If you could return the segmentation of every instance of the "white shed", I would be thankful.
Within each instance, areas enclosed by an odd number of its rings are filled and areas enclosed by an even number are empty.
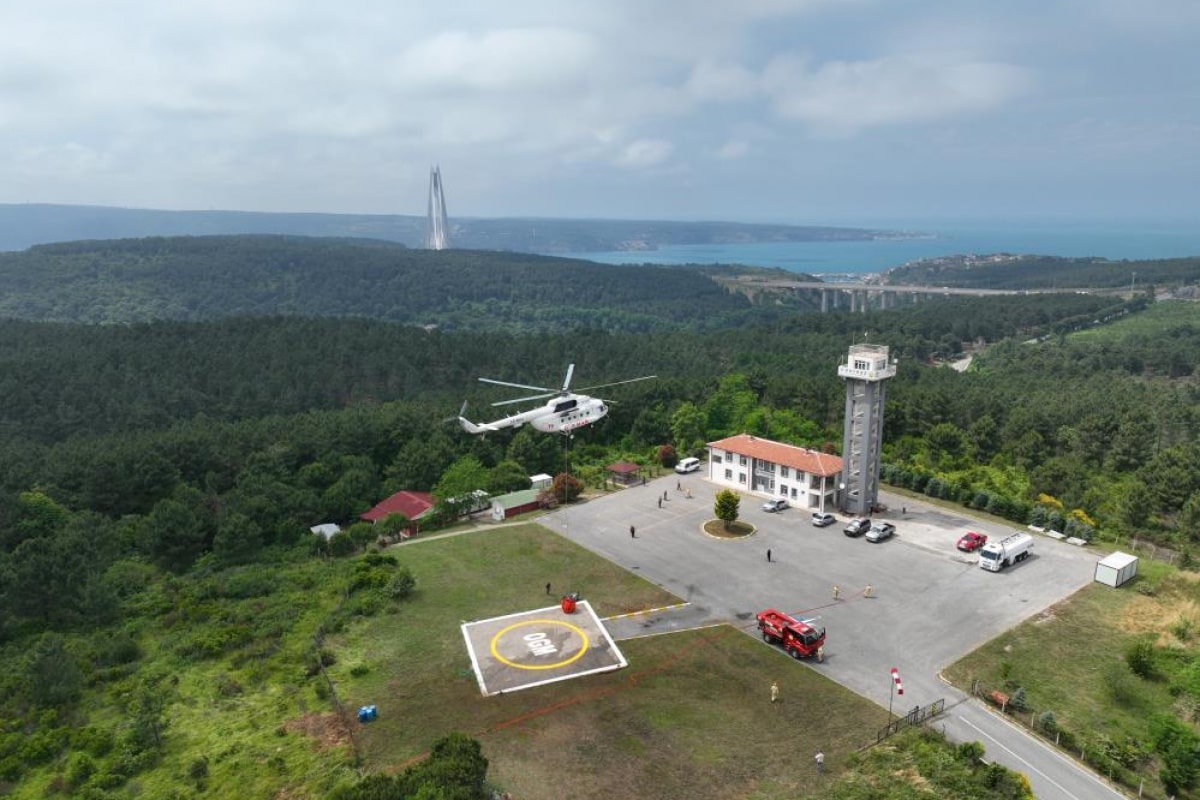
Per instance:
[[[1138,557],[1118,551],[1111,554],[1097,562],[1095,573],[1095,581],[1114,587],[1118,587],[1133,578],[1137,573]]]
[[[536,475],[530,476],[531,488],[536,489],[550,489],[553,483],[553,477],[547,474],[542,473]]]

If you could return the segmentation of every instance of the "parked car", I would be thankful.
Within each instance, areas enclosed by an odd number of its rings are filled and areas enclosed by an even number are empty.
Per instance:
[[[675,467],[675,471],[680,474],[684,474],[697,471],[699,470],[701,463],[699,459],[694,457],[688,457],[679,461]]]
[[[786,509],[789,505],[787,500],[783,498],[778,498],[766,501],[762,507],[764,511],[773,513]]]
[[[877,543],[885,540],[891,537],[895,532],[895,526],[890,523],[877,523],[868,530],[865,537],[867,541]]]
[[[819,527],[825,527],[833,524],[836,520],[834,516],[827,512],[814,512],[812,515],[812,525]]]
[[[987,536],[983,534],[971,531],[964,534],[957,542],[957,549],[966,552],[972,552],[982,547],[987,541]]]
[[[848,536],[855,537],[862,535],[871,527],[871,521],[867,518],[858,517],[851,520],[844,529],[844,534]]]

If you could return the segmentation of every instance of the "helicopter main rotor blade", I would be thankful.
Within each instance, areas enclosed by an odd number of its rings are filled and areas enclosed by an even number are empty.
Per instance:
[[[637,378],[586,387],[585,388],[576,390],[577,394],[595,389],[603,388],[651,379],[657,378],[656,374]]]
[[[495,406],[499,406],[541,399],[558,396],[558,391],[551,391],[546,393],[509,400],[494,402],[490,405]]]
[[[571,363],[568,368],[568,370],[561,391],[566,394],[569,390],[570,383],[572,379],[575,367],[575,363]]]
[[[491,384],[519,388],[535,390],[543,392],[558,393],[557,391],[548,387],[535,386],[508,382],[484,378],[478,378],[479,381]]]

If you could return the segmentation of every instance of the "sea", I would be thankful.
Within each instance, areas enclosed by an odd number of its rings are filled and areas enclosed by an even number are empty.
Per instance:
[[[898,235],[859,241],[772,242],[661,246],[657,250],[571,253],[570,257],[614,264],[735,264],[778,268],[830,278],[877,274],[913,261],[941,256],[1000,253],[1073,257],[1098,257],[1113,260],[1137,260],[1200,256],[1200,221],[1171,223],[1158,221],[1128,222],[1026,222],[998,224],[891,222],[852,225],[856,227],[893,232]]]

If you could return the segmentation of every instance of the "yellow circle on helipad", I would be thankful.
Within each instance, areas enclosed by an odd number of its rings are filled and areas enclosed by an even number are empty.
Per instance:
[[[589,647],[589,640],[585,631],[570,623],[558,620],[542,619],[536,619],[515,623],[502,629],[493,636],[490,645],[490,652],[495,659],[509,666],[520,669],[539,670],[559,668],[570,664],[582,657]],[[497,647],[497,643],[504,635],[517,628],[534,625],[543,626],[556,626],[566,628],[579,635],[583,645],[574,655],[552,664],[530,665],[516,663],[501,655]]]

